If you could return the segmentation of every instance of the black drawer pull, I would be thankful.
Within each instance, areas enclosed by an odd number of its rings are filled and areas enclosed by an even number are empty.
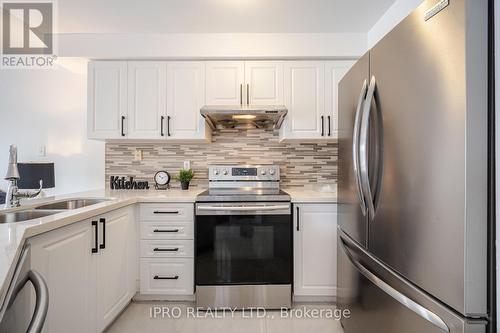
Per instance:
[[[155,275],[154,278],[156,280],[175,280],[179,279],[179,276],[178,275],[170,277],[166,276],[161,276]]]
[[[154,229],[153,233],[175,233],[179,232],[179,229],[170,229],[166,230],[162,229]]]
[[[154,248],[153,251],[158,252],[175,252],[179,251],[179,248]]]
[[[153,211],[154,214],[179,214],[179,211]]]

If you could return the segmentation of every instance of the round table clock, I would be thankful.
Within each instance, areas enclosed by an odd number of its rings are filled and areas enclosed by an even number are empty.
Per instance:
[[[154,178],[155,184],[155,188],[158,190],[164,190],[170,188],[169,184],[171,179],[170,174],[166,171],[159,171],[155,174]]]

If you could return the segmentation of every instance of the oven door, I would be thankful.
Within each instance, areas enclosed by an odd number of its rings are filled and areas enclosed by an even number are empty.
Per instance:
[[[292,231],[291,204],[287,202],[273,202],[229,203],[196,203],[196,286],[222,285],[291,284],[292,276]]]

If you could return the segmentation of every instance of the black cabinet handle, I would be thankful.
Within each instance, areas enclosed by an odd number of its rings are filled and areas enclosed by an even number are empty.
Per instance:
[[[179,214],[179,211],[153,211],[154,214]]]
[[[167,116],[167,136],[171,136],[170,129],[170,121],[171,117],[169,116]]]
[[[163,138],[164,135],[164,121],[165,117],[163,116],[161,116],[161,124],[160,133]]]
[[[324,116],[321,116],[321,128],[322,126],[321,131],[321,136],[324,136]]]
[[[124,126],[125,116],[121,116],[121,136],[124,137],[125,135],[124,130]]]
[[[331,116],[326,117],[328,118],[328,136],[331,136]]]
[[[153,251],[156,252],[175,252],[179,251],[179,248],[154,248]]]
[[[106,219],[104,218],[100,218],[99,222],[102,223],[103,229],[102,228],[103,234],[102,238],[103,238],[102,244],[100,244],[99,248],[101,249],[105,249],[106,245]]]
[[[175,280],[179,279],[179,276],[178,275],[170,277],[165,276],[161,276],[155,275],[154,278],[156,280]]]
[[[153,232],[156,233],[175,233],[179,232],[179,229],[172,229],[166,230],[158,229],[154,229]]]
[[[91,253],[97,253],[98,251],[98,225],[97,221],[91,221],[91,224],[94,228],[95,226],[95,235],[94,246],[91,251]]]
[[[296,210],[296,216],[297,214],[296,219],[297,223],[296,224],[296,230],[299,231],[300,231],[299,216],[299,208],[297,205]]]

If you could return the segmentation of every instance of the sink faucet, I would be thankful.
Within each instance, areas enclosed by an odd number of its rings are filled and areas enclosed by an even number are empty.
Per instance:
[[[18,187],[17,183],[20,178],[17,163],[17,147],[11,144],[9,152],[9,162],[7,171],[6,175],[4,179],[10,181],[5,200],[5,208],[9,208],[16,207],[20,206],[20,198],[33,198],[37,196],[42,190],[44,181],[40,180],[40,188],[36,191],[20,191]]]

